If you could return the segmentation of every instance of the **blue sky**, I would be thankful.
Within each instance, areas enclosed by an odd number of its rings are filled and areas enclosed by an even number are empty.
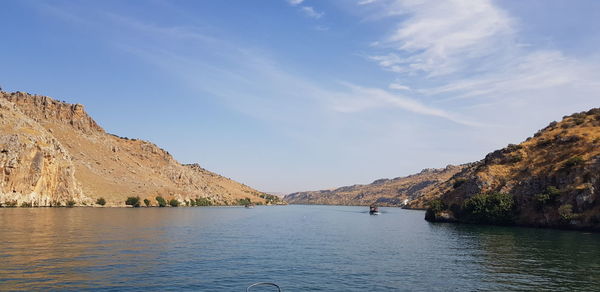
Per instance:
[[[85,105],[88,112],[110,133],[152,141],[172,153],[182,163],[198,162],[204,167],[264,191],[285,192],[327,188],[407,175],[423,169],[480,160],[485,154],[510,143],[518,143],[552,121],[571,113],[600,106],[600,33],[600,1],[485,1],[353,0],[183,1],[31,1],[3,1],[0,13],[0,83],[6,91],[25,91]]]

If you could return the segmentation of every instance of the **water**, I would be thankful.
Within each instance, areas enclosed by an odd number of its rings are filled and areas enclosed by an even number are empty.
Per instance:
[[[205,291],[245,291],[245,287],[259,281],[275,281],[286,291],[468,291],[477,290],[596,291],[600,285],[600,234],[569,231],[429,223],[423,220],[424,212],[384,207],[380,216],[369,216],[365,207],[307,206],[281,206],[277,207],[235,208],[146,208],[132,209],[110,208],[76,208],[0,209],[0,290],[66,290],[163,291],[176,290]],[[275,291],[267,287],[253,291]]]

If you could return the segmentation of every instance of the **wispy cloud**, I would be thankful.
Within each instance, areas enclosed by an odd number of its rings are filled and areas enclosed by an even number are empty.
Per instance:
[[[385,39],[378,41],[379,47],[391,49],[395,52],[373,57],[383,66],[394,71],[412,73],[424,73],[430,76],[443,75],[466,69],[470,61],[484,58],[504,49],[507,43],[511,42],[514,32],[514,21],[503,11],[497,8],[489,1],[448,0],[440,2],[436,1],[395,1],[385,8],[385,12],[388,16],[401,15],[405,19]]]
[[[596,77],[600,66],[599,62],[582,61],[555,48],[545,48],[522,44],[521,22],[511,16],[494,2],[488,0],[474,1],[462,0],[428,1],[394,0],[384,2],[373,19],[398,19],[396,26],[389,31],[386,36],[373,41],[372,48],[377,52],[367,57],[384,69],[393,73],[403,84],[390,83],[389,89],[406,90],[406,84],[410,84],[411,94],[414,98],[429,100],[446,108],[454,108],[459,104],[465,110],[478,108],[469,115],[486,120],[494,119],[503,123],[498,111],[511,111],[512,115],[525,114],[528,108],[535,107],[541,96],[554,104],[543,109],[550,112],[562,107],[572,107],[574,100],[579,104],[590,104],[590,92],[600,93],[600,83]]]
[[[475,122],[467,120],[449,112],[429,106],[423,104],[415,100],[405,96],[397,94],[393,94],[385,90],[377,88],[368,88],[345,82],[343,84],[351,90],[346,93],[338,93],[334,95],[338,98],[334,109],[338,111],[348,113],[357,112],[369,109],[378,108],[386,108],[395,107],[406,111],[423,115],[436,117],[448,120],[460,124],[468,126],[482,126]]]
[[[409,86],[400,84],[398,83],[393,83],[389,84],[389,86],[390,89],[399,90],[409,91],[412,89]]]
[[[318,19],[324,16],[324,12],[320,12],[316,11],[313,7],[309,6],[303,6],[299,9],[307,16],[313,18]]]
[[[306,16],[311,18],[318,19],[322,18],[325,14],[324,12],[317,11],[314,7],[310,6],[300,5],[305,2],[303,1],[305,0],[287,0],[288,3],[292,6],[299,6],[299,10]]]
[[[376,0],[364,0],[360,1],[356,4],[361,5],[365,5],[370,4],[376,2]]]
[[[288,3],[293,6],[295,6],[300,4],[305,1],[303,0],[288,0]]]

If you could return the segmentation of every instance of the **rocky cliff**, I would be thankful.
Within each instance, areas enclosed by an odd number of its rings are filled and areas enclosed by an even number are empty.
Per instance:
[[[85,111],[83,105],[60,102],[48,97],[18,92],[12,93],[0,92],[0,173],[1,177],[0,192],[0,204],[17,205],[49,206],[73,201],[78,205],[91,205],[100,197],[105,198],[109,205],[122,206],[128,196],[139,196],[142,200],[146,198],[156,205],[155,196],[162,196],[167,199],[174,198],[182,202],[200,198],[217,205],[235,204],[242,199],[249,198],[252,202],[267,203],[275,201],[274,197],[204,169],[197,164],[183,165],[178,162],[166,151],[147,141],[119,137],[105,132]]]
[[[438,184],[443,183],[455,174],[462,170],[466,165],[454,166],[450,165],[445,168],[435,169],[425,169],[419,173],[413,175],[391,179],[379,179],[368,185],[357,185],[341,187],[336,189],[293,193],[285,196],[284,201],[293,204],[316,204],[339,205],[367,205],[375,203],[381,206],[403,206],[407,205],[412,208],[424,208],[428,198],[436,195]]]
[[[564,117],[561,122],[553,122],[530,138],[518,145],[510,145],[487,155],[484,159],[466,168],[446,182],[440,185],[441,199],[432,202],[425,218],[432,221],[453,221],[496,224],[510,224],[547,227],[594,229],[600,231],[600,108]]]

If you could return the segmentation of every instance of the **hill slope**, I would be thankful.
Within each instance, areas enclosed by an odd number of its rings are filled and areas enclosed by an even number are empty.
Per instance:
[[[204,197],[216,204],[236,204],[239,199],[249,198],[254,202],[265,203],[275,198],[249,187],[206,170],[197,165],[181,165],[166,151],[147,141],[123,138],[105,132],[84,110],[82,105],[60,102],[48,97],[17,92],[13,93],[0,92],[0,180],[0,203],[15,201],[20,205],[24,202],[40,206],[50,206],[52,202],[64,204],[67,200],[74,200],[79,204],[93,204],[97,198],[104,197],[110,205],[123,206],[126,197],[133,196],[150,199],[156,205],[154,198],[159,195],[167,198],[175,198],[181,201]]]
[[[432,202],[425,219],[433,221],[452,221],[499,224],[511,224],[548,227],[600,229],[600,108],[592,110],[567,116],[560,122],[553,122],[530,138],[518,145],[512,145],[489,154],[482,160],[465,169],[446,182],[440,185],[441,200]]]
[[[413,175],[391,179],[381,179],[367,185],[360,185],[346,186],[331,190],[310,191],[293,193],[285,196],[284,201],[293,204],[317,204],[340,205],[368,205],[374,203],[383,206],[403,206],[407,202],[411,208],[424,208],[426,200],[420,198],[424,195],[432,196],[436,191],[437,185],[445,181],[463,169],[465,165],[457,166],[450,165],[445,168],[437,169],[425,169],[419,173]]]

